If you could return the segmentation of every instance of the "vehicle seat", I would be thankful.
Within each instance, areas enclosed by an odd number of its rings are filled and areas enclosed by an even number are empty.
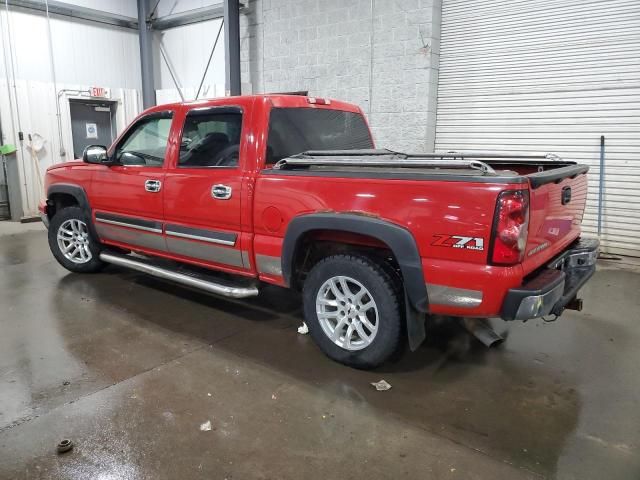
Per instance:
[[[214,132],[208,134],[189,149],[189,152],[183,164],[184,165],[198,166],[199,165],[206,166],[215,165],[212,161],[218,154],[220,152],[227,148],[230,144],[229,138],[225,133]]]

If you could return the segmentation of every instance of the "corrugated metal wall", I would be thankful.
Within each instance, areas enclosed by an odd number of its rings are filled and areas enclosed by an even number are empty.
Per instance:
[[[603,235],[602,240],[607,252],[640,256],[640,104],[640,0],[443,0],[441,49],[436,132],[436,150],[478,150],[555,152],[566,158],[591,165],[587,209],[584,220],[584,231],[595,236],[597,223],[600,135],[606,138],[606,156]]]
[[[113,88],[141,88],[140,57],[137,31],[130,30],[58,16],[51,16],[51,31],[56,77],[58,83],[76,83]],[[9,16],[2,5],[0,12],[2,31],[0,38],[0,77],[7,77],[4,68],[3,53],[7,55],[7,60],[10,64],[9,43],[9,25],[11,30],[16,79],[43,82],[52,82],[46,17],[38,13],[11,7]]]

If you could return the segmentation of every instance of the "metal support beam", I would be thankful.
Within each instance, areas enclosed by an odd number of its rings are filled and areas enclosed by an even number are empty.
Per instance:
[[[152,30],[148,27],[146,21],[149,11],[149,4],[148,0],[137,0],[138,8],[139,41],[140,47],[142,87],[142,92],[143,106],[145,109],[155,105],[156,101],[152,50],[153,34]]]
[[[239,0],[224,0],[225,47],[225,77],[226,83],[225,88],[232,95],[241,95],[240,45],[239,10],[240,7]]]
[[[160,38],[159,49],[162,57],[168,69],[177,91],[183,103],[185,100],[184,96],[182,92],[182,88],[179,82],[176,74],[174,71],[172,64],[171,64],[165,51],[164,46]]]
[[[211,62],[212,58],[217,46],[221,32],[224,27],[224,21],[220,22],[220,26],[215,40],[212,49],[201,80],[197,91],[195,99],[198,99],[204,82]]]
[[[132,17],[124,16],[71,4],[54,0],[48,0],[48,7],[49,13],[62,16],[86,20],[99,23],[132,29],[138,29],[138,21]],[[17,7],[46,13],[46,8],[45,3],[41,0],[8,0],[9,6]]]
[[[218,4],[190,10],[161,17],[153,20],[151,24],[153,29],[159,31],[181,26],[224,17],[224,12],[223,3]]]

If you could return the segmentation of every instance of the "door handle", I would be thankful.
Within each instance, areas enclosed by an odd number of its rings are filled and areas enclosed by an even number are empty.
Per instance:
[[[232,188],[226,185],[220,184],[215,184],[211,189],[211,196],[216,199],[226,200],[231,198],[232,194]]]
[[[161,181],[159,180],[146,180],[145,183],[145,189],[147,192],[151,192],[155,193],[160,191],[161,189]]]

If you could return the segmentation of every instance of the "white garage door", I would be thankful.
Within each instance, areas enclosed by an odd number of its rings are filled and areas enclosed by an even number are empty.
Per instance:
[[[437,113],[436,150],[477,150],[555,152],[564,158],[591,165],[588,202],[584,220],[584,233],[595,235],[597,227],[600,136],[605,136],[605,183],[602,242],[607,252],[640,257],[640,0],[443,0],[441,50]]]

